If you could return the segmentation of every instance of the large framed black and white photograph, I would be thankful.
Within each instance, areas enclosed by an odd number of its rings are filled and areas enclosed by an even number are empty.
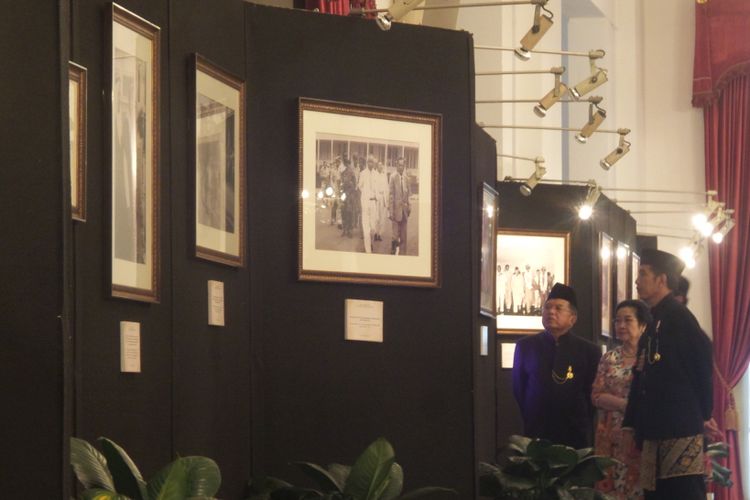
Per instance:
[[[195,247],[197,257],[237,267],[244,266],[245,248],[245,132],[245,86],[243,81],[227,72],[197,53],[194,57],[195,81],[194,95],[195,125],[194,161],[195,169]]]
[[[299,102],[299,187],[299,249],[298,276],[300,280],[345,282],[427,287],[439,287],[438,257],[441,115],[301,98]]]
[[[86,218],[86,188],[87,138],[87,68],[69,61],[68,72],[69,94],[69,157],[70,177],[71,215],[74,220],[85,222]]]
[[[495,275],[496,249],[496,228],[498,197],[498,192],[488,184],[483,183],[482,189],[481,232],[480,277],[480,313],[491,317],[495,317],[495,292],[496,282]]]
[[[498,229],[497,234],[496,283],[496,295],[497,332],[519,334],[535,333],[543,330],[542,321],[542,308],[552,287],[556,282],[567,284],[569,279],[569,261],[570,233],[536,230]]]
[[[160,263],[159,246],[159,168],[160,146],[159,141],[160,31],[158,27],[116,4],[111,4],[111,90],[111,137],[111,292],[114,297],[150,302],[159,302]]]
[[[602,232],[600,235],[599,247],[600,271],[600,287],[601,309],[601,334],[605,336],[611,336],[612,320],[612,289],[613,267],[614,243],[613,238],[607,234]]]

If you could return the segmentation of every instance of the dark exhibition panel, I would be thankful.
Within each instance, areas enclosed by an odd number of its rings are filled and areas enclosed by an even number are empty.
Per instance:
[[[376,437],[388,438],[405,473],[405,490],[433,484],[457,489],[461,498],[476,498],[477,462],[495,460],[496,446],[521,429],[507,369],[500,369],[500,342],[515,342],[519,335],[497,334],[495,317],[479,314],[483,182],[499,190],[498,228],[570,231],[570,283],[577,288],[581,312],[575,332],[600,344],[610,340],[600,336],[598,241],[602,231],[635,249],[635,220],[603,196],[591,221],[580,221],[575,210],[586,195],[585,186],[538,185],[530,197],[520,196],[517,183],[496,182],[496,144],[474,121],[473,43],[469,33],[397,24],[386,33],[369,20],[260,6],[237,0],[122,0],[121,6],[160,27],[158,207],[160,292],[156,303],[113,298],[110,290],[112,222],[110,2],[99,0],[10,5],[1,28],[20,46],[34,47],[33,52],[0,47],[14,77],[3,85],[2,109],[19,120],[7,121],[1,139],[7,165],[0,170],[5,218],[1,299],[6,344],[0,353],[5,399],[12,402],[2,421],[4,442],[0,484],[23,489],[25,497],[70,498],[75,488],[67,459],[69,437],[109,437],[124,447],[147,477],[179,455],[204,455],[215,459],[222,472],[221,498],[242,498],[250,475],[270,474],[302,483],[291,461],[351,463]],[[300,280],[298,276],[300,207],[300,97],[424,113],[441,117],[439,176],[437,193],[439,287]],[[246,82],[246,255],[244,267],[233,267],[195,257],[194,116],[192,94],[195,52]],[[88,68],[87,221],[69,220],[67,59]],[[345,340],[345,302],[348,298],[383,302],[383,343]],[[141,373],[121,373],[120,327],[123,321],[140,323]],[[208,280],[223,282],[226,326],[208,326]],[[487,332],[487,353],[483,355],[483,327]]]
[[[520,183],[502,181],[497,183],[497,189],[500,194],[500,203],[498,217],[498,230],[509,229],[529,231],[552,231],[569,233],[569,283],[576,291],[578,303],[578,319],[573,329],[574,334],[600,344],[608,344],[612,339],[601,335],[601,306],[599,240],[602,232],[612,237],[615,242],[623,243],[634,249],[636,242],[636,221],[625,211],[603,195],[599,197],[590,220],[581,220],[578,215],[578,207],[584,202],[588,190],[587,186],[541,184],[535,187],[530,197],[523,196],[519,191]],[[512,393],[511,369],[498,367],[497,374],[497,444],[502,448],[507,442],[510,435],[523,433],[523,426],[520,414]],[[498,366],[503,342],[510,345],[523,337],[510,333],[497,333],[497,346]],[[614,279],[610,296],[614,297]],[[498,261],[503,259],[498,254]]]
[[[61,25],[58,2],[37,1],[24,4],[5,2],[0,27],[4,41],[0,46],[0,54],[5,66],[0,87],[0,108],[3,118],[0,148],[3,154],[0,170],[2,233],[0,268],[0,315],[3,321],[0,354],[0,373],[4,411],[0,419],[2,441],[0,461],[0,480],[6,497],[15,491],[27,498],[46,498],[63,490],[67,475],[61,467],[68,448],[64,444],[67,406],[63,403],[69,372],[63,362],[69,361],[68,329],[64,319],[66,277],[64,273],[63,248],[70,215],[65,189],[67,161],[62,165],[63,148],[62,109],[67,110],[67,98],[62,91],[62,83],[67,76],[67,67],[60,63],[61,42],[65,27]],[[18,49],[33,46],[33,50]]]

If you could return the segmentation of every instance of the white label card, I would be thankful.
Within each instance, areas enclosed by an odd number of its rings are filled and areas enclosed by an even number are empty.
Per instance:
[[[516,344],[514,343],[501,343],[501,368],[506,368],[510,369],[513,368],[514,357]]]
[[[355,341],[383,342],[383,302],[379,301],[362,300],[354,299],[346,299],[345,304],[345,339]]]
[[[480,327],[480,356],[488,356],[488,328],[485,324]]]
[[[220,281],[210,280],[208,282],[208,324],[212,326],[225,326],[224,307],[224,283]]]
[[[141,361],[140,322],[120,321],[120,328],[121,372],[126,373],[141,373]]]

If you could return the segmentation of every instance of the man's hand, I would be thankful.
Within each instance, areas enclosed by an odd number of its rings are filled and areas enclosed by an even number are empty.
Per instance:
[[[709,419],[711,420],[704,421],[704,434],[708,441],[711,442],[724,441],[724,435],[719,428],[717,423],[714,418]]]

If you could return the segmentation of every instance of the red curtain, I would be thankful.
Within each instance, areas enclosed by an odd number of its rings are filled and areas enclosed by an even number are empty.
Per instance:
[[[745,372],[750,360],[750,204],[747,197],[750,192],[750,75],[744,75],[725,82],[719,96],[704,106],[706,187],[719,193],[718,199],[726,202],[726,206],[735,210],[734,217],[736,225],[719,245],[711,243],[709,254],[713,336],[715,367],[714,396],[715,417],[730,447],[730,455],[725,464],[732,470],[733,487],[729,489],[718,487],[714,489],[717,500],[744,500],[740,469],[739,445],[734,401],[728,389],[736,386]]]
[[[693,102],[694,106],[702,106],[716,98],[727,83],[737,76],[750,73],[750,0],[706,0],[706,2],[697,4],[695,14],[695,36]]]
[[[305,9],[310,10],[317,10],[322,13],[326,13],[346,16],[350,14],[350,8],[373,10],[377,8],[375,0],[305,0]],[[365,17],[374,17],[374,14],[369,14]]]

